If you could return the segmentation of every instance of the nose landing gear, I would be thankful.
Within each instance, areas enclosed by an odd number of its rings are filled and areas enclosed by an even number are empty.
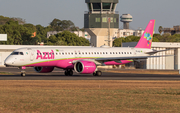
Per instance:
[[[21,71],[21,76],[24,77],[26,76],[26,72],[25,71]]]
[[[24,77],[26,76],[26,70],[25,72],[26,67],[21,67],[22,71],[21,69],[21,76]]]

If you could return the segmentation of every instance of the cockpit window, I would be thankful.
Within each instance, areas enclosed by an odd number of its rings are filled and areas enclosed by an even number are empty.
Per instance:
[[[24,55],[23,52],[20,52],[20,55]]]
[[[18,52],[14,52],[10,55],[18,55],[20,53]]]
[[[24,55],[23,52],[14,52],[10,55]]]

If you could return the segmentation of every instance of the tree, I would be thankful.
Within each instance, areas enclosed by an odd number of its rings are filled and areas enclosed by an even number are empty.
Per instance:
[[[163,32],[163,27],[161,26],[160,25],[158,30],[160,34]]]
[[[72,21],[68,20],[62,20],[62,21],[58,19],[55,18],[50,24],[51,28],[53,28],[54,31],[62,31],[66,30],[71,31],[77,31],[77,29]]]
[[[123,37],[119,38],[116,38],[113,42],[113,46],[116,47],[121,47],[122,42],[123,38]]]
[[[12,21],[16,21],[21,25],[25,24],[26,23],[25,20],[24,20],[20,18],[14,18],[16,17],[11,18],[2,16],[0,16],[0,25],[5,25],[7,23],[5,22]]]
[[[141,37],[133,36],[129,36],[125,38],[124,37],[118,38],[116,38],[113,42],[113,46],[117,47],[121,47],[121,43],[126,42],[138,42],[140,38]]]
[[[61,33],[59,33],[53,36],[50,36],[48,40],[48,43],[46,44],[51,45],[64,45],[68,46],[66,45],[71,46],[89,46],[89,41],[86,39],[82,37],[79,37],[75,34],[68,31],[64,31]]]
[[[47,36],[47,32],[49,31],[53,31],[53,29],[52,28],[48,26],[49,27],[44,27],[40,25],[36,25],[36,28],[37,36],[39,40],[39,42],[42,42],[47,43],[47,39],[48,41]]]
[[[153,36],[153,40],[151,41],[155,42],[159,42],[162,37],[160,34],[154,34]]]
[[[6,33],[8,36],[7,42],[0,42],[0,44],[4,44],[17,45],[23,45],[21,44],[26,45],[37,44],[38,40],[38,38],[36,37],[33,38],[32,35],[33,27],[31,26],[34,26],[30,24],[28,25],[18,25],[20,24],[16,21],[11,20],[7,22],[6,23],[6,24],[1,26],[0,28],[0,32],[2,33]]]

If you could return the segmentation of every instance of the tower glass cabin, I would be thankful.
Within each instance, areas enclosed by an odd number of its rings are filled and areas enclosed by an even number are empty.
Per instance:
[[[119,27],[119,12],[116,11],[115,12],[118,1],[119,0],[85,0],[86,3],[89,11],[86,11],[84,15],[84,27],[87,32],[91,35],[91,44],[94,46],[99,47],[103,45],[107,45],[112,46],[112,36],[115,32]]]

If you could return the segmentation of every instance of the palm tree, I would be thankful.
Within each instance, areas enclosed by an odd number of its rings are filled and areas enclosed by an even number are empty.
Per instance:
[[[160,34],[163,32],[163,27],[161,26],[160,25],[158,30]]]

